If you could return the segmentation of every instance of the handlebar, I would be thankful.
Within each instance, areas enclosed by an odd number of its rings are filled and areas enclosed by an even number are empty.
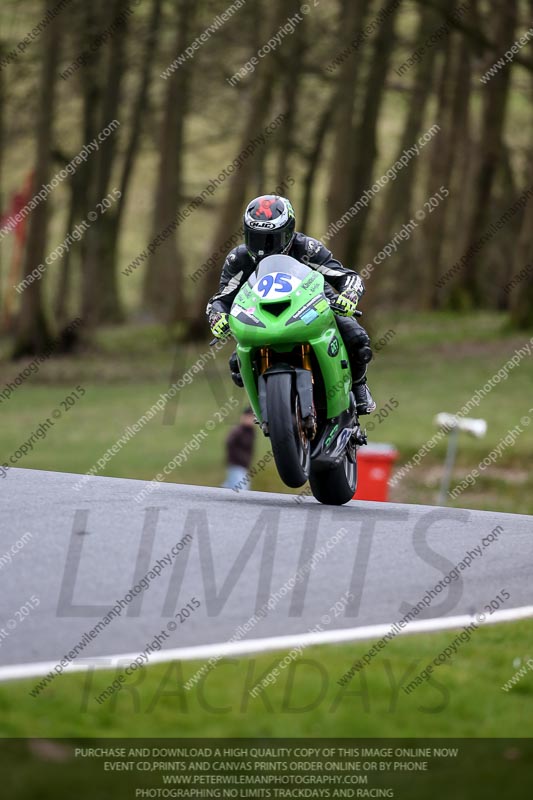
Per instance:
[[[356,309],[353,314],[354,317],[359,317],[363,316],[363,312],[359,310]],[[335,308],[335,301],[331,301],[330,303],[330,307],[335,314],[336,309]]]
[[[225,341],[231,337],[227,336],[224,340],[216,338],[216,337],[212,339],[209,343],[210,348],[211,347],[217,344],[217,342],[221,341]],[[358,317],[359,317],[363,316],[363,312],[356,309],[353,316]],[[334,303],[330,303],[330,307],[331,305],[333,308]]]
[[[215,337],[209,342],[209,346],[211,347],[215,345],[219,342],[227,343],[226,342],[231,338],[231,334],[221,339]]]

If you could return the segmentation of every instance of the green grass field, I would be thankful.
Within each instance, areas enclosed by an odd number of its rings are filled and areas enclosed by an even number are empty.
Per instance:
[[[373,643],[311,648],[279,674],[278,681],[254,699],[249,693],[259,679],[281,662],[285,653],[273,653],[256,658],[222,659],[197,687],[187,691],[183,685],[203,664],[199,662],[173,662],[144,669],[113,698],[101,705],[95,700],[119,672],[103,671],[61,677],[37,699],[29,695],[35,680],[0,685],[0,735],[14,737],[191,737],[198,736],[231,737],[307,736],[316,737],[530,737],[532,732],[533,696],[533,671],[528,672],[508,693],[501,688],[516,672],[519,664],[533,656],[533,638],[529,621],[503,626],[491,626],[478,630],[453,660],[435,671],[430,682],[407,695],[400,685],[413,679],[457,635],[451,631],[430,635],[396,639],[343,689],[336,681]]]
[[[82,359],[62,358],[48,361],[1,406],[4,423],[0,436],[2,460],[15,451],[78,383],[86,389],[86,394],[18,464],[23,467],[82,473],[91,468],[127,427],[137,421],[173,381],[177,380],[209,349],[207,345],[193,350],[175,345],[160,329],[128,327],[101,332],[98,350]],[[400,453],[399,466],[407,461],[437,430],[432,421],[439,411],[456,412],[510,359],[516,350],[529,341],[529,335],[508,335],[505,317],[493,315],[430,315],[372,318],[370,327],[375,341],[388,337],[388,343],[377,353],[368,373],[379,410],[393,397],[400,406],[370,434],[370,441],[394,443]],[[230,382],[226,363],[231,351],[229,345],[193,381],[179,392],[177,401],[147,425],[99,474],[151,480],[233,395],[245,404],[245,395]],[[484,439],[461,436],[455,477],[457,481],[478,464],[533,406],[533,367],[531,357],[525,357],[471,414],[488,420],[488,433]],[[484,472],[477,485],[460,496],[456,506],[533,514],[531,462],[533,435],[532,427],[519,436],[513,447],[505,448],[497,464]],[[171,480],[178,483],[217,485],[223,481],[223,440],[239,416],[236,409],[227,421],[216,425],[206,442],[175,471]],[[443,440],[392,492],[391,500],[433,504],[436,496],[446,445]],[[287,491],[271,466],[258,474],[253,488],[263,491]],[[0,385],[14,380],[25,364],[12,364],[0,362]],[[257,460],[268,451],[268,440],[258,438]]]
[[[201,664],[169,664],[143,669],[138,683],[101,707],[94,698],[114,679],[113,671],[62,677],[37,700],[27,694],[34,681],[0,685],[0,735],[5,736],[266,736],[270,735],[349,736],[529,736],[533,725],[533,673],[529,673],[508,694],[500,688],[533,653],[531,624],[525,622],[482,628],[451,662],[438,670],[435,680],[408,696],[399,687],[409,674],[415,675],[456,635],[451,632],[398,639],[343,691],[335,681],[367,648],[366,644],[310,649],[264,695],[252,700],[245,690],[254,675],[260,675],[286,654],[223,661],[210,673],[201,689],[185,692],[182,684]],[[96,351],[79,359],[50,359],[2,404],[1,461],[5,461],[79,384],[87,391],[18,464],[22,467],[84,473],[116,441],[199,356],[207,347],[176,352],[176,345],[159,328],[126,328],[102,332]],[[399,450],[401,466],[436,432],[432,419],[438,411],[456,412],[530,337],[508,334],[505,318],[492,315],[451,316],[433,314],[372,319],[372,333],[376,341],[388,334],[388,343],[377,354],[369,375],[380,408],[393,396],[400,406],[373,433],[370,440],[393,443]],[[179,393],[177,405],[158,415],[98,474],[151,480],[232,396],[245,400],[225,373],[229,350]],[[456,482],[481,461],[533,406],[531,359],[527,357],[482,402],[474,415],[488,420],[488,433],[484,439],[461,437]],[[524,427],[524,433],[455,505],[533,515],[532,431]],[[219,485],[224,477],[223,440],[238,415],[237,409],[227,422],[217,424],[200,448],[171,476],[175,483]],[[446,445],[441,444],[391,492],[392,501],[434,504]],[[253,488],[262,491],[286,491],[270,464],[256,479]],[[0,390],[25,367],[1,362]],[[269,449],[267,440],[258,441],[257,459]]]

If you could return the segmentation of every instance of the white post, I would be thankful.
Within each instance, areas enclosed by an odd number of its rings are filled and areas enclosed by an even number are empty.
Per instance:
[[[444,429],[449,434],[447,451],[443,474],[439,493],[437,501],[439,505],[446,505],[458,447],[459,431],[462,430],[478,438],[482,437],[486,434],[487,428],[487,424],[485,420],[458,417],[447,413],[439,413],[435,418],[434,422],[439,427]]]

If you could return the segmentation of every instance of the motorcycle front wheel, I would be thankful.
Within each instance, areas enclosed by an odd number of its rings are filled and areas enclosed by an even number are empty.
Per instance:
[[[302,424],[302,420],[299,400],[293,384],[293,376],[289,373],[278,373],[268,377],[267,388],[267,403],[269,435],[276,466],[281,479],[288,487],[298,488],[304,485],[309,478],[310,468],[310,444]]]

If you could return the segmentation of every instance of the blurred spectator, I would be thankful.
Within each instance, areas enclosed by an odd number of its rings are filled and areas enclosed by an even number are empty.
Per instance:
[[[256,432],[254,420],[255,416],[251,407],[247,407],[242,412],[239,424],[232,429],[228,436],[226,443],[227,473],[223,488],[242,490],[250,490],[250,484],[249,471],[253,456]]]

